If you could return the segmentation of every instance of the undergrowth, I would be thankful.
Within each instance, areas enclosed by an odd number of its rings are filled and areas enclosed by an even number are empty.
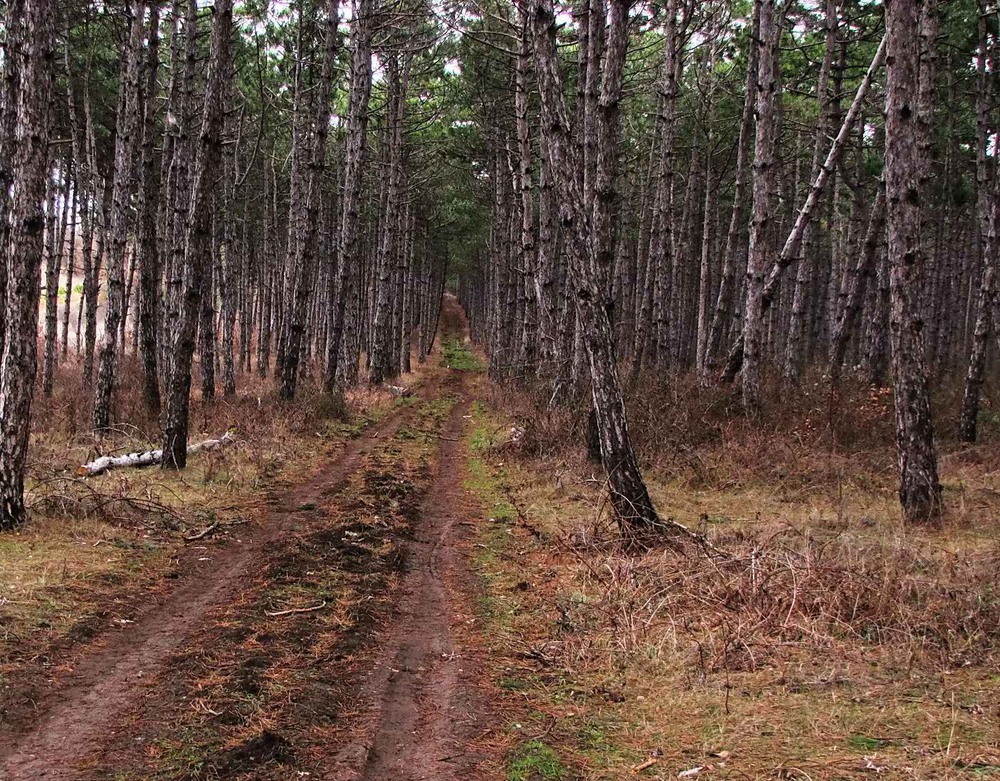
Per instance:
[[[894,497],[890,396],[878,391],[840,398],[837,418],[817,418],[826,400],[808,390],[760,428],[736,415],[723,391],[682,398],[676,388],[653,390],[631,418],[658,510],[704,532],[726,556],[680,556],[671,550],[625,551],[605,509],[602,482],[585,461],[573,421],[583,419],[583,406],[539,411],[534,397],[494,388],[470,442],[471,466],[491,475],[478,489],[489,507],[502,498],[515,512],[486,580],[494,615],[504,618],[496,640],[504,658],[496,673],[502,689],[517,694],[536,717],[530,727],[583,779],[647,776],[671,778],[682,772],[743,778],[962,778],[1000,773],[1000,559],[996,536],[998,459],[988,443],[971,450],[943,444],[943,471],[950,514],[944,533],[913,531],[900,525]],[[482,544],[495,547],[494,527],[483,525]],[[514,425],[526,433],[515,443],[506,435]]]

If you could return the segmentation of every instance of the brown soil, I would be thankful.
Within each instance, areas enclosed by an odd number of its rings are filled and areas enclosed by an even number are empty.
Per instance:
[[[318,469],[280,497],[268,516],[225,538],[191,544],[178,559],[177,580],[137,613],[136,622],[77,651],[70,670],[50,681],[34,704],[34,712],[0,732],[0,779],[197,778],[291,778],[303,766],[312,778],[423,779],[474,778],[478,758],[470,743],[485,730],[484,697],[478,692],[476,666],[456,640],[455,626],[468,624],[473,584],[456,521],[463,508],[460,440],[467,402],[462,398],[442,426],[433,477],[393,459],[385,444],[414,416],[413,405],[398,411],[338,453],[329,452]],[[285,619],[265,618],[260,602],[277,588],[290,589],[332,573],[352,582],[356,601],[341,632],[334,620],[316,613]],[[259,725],[242,724],[236,708],[206,707],[197,696],[212,689],[206,681],[219,669],[242,696],[264,690],[264,680],[287,680],[280,718]],[[152,748],[159,738],[185,742],[175,728],[199,705],[206,712],[200,732],[214,737],[189,746],[196,757],[182,770],[149,770],[164,757]],[[464,380],[452,373],[441,381],[435,376],[422,391],[424,399],[463,393]],[[404,521],[399,528],[389,528],[379,519],[394,513]],[[376,524],[353,520],[363,512],[375,513]],[[347,484],[360,478],[363,490],[352,496]],[[233,741],[233,723],[250,738]]]
[[[469,599],[474,587],[461,545],[463,535],[459,526],[467,506],[461,485],[463,470],[461,438],[470,406],[460,384],[449,384],[461,397],[442,429],[436,476],[420,510],[420,523],[412,540],[398,610],[376,664],[364,688],[369,724],[367,733],[349,743],[340,753],[336,778],[359,778],[367,780],[470,779],[481,777],[483,757],[474,747],[485,731],[484,700],[476,684],[478,669],[472,647],[458,645],[457,634],[472,620]]]

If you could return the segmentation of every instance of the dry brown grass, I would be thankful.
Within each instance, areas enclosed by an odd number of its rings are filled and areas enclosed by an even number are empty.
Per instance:
[[[601,482],[566,432],[579,431],[580,409],[531,414],[533,399],[498,390],[490,401],[505,412],[482,426],[502,431],[510,419],[528,429],[519,455],[501,445],[493,457],[497,486],[519,510],[509,549],[482,569],[495,598],[507,668],[498,672],[503,685],[520,690],[536,714],[531,723],[585,779],[634,778],[631,768],[653,755],[646,777],[674,778],[680,771],[703,766],[697,778],[977,778],[1000,774],[1000,554],[997,542],[997,478],[1000,464],[989,425],[982,445],[963,449],[944,438],[941,463],[949,517],[942,533],[903,529],[895,502],[891,395],[854,388],[835,398],[817,385],[768,412],[764,427],[743,421],[731,393],[674,387],[646,390],[630,409],[654,499],[662,513],[696,527],[730,555],[723,559],[655,551],[640,555],[623,552],[604,513]],[[950,399],[941,400],[938,416],[944,417]]]

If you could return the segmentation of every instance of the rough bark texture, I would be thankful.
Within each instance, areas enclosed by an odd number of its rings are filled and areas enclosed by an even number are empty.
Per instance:
[[[892,0],[887,7],[888,78],[886,116],[886,188],[891,307],[889,325],[892,375],[895,394],[898,463],[900,478],[899,497],[905,520],[910,523],[938,523],[941,517],[942,504],[925,358],[923,307],[924,255],[921,243],[923,184],[927,164],[918,113],[920,49],[918,30],[923,3],[918,0]]]
[[[751,415],[759,414],[760,405],[763,338],[764,289],[769,233],[772,219],[771,200],[774,187],[774,156],[778,86],[776,67],[776,54],[781,25],[776,13],[775,0],[755,0],[759,22],[760,49],[758,70],[756,115],[757,121],[753,184],[753,210],[750,233],[743,336],[744,352],[742,391],[744,409]]]
[[[155,149],[155,124],[156,108],[154,102],[159,61],[159,6],[154,2],[151,8],[148,37],[147,56],[141,101],[143,113],[139,192],[137,206],[138,219],[136,249],[139,278],[138,313],[139,349],[143,370],[143,397],[150,412],[158,415],[160,407],[158,344],[161,271],[157,243],[157,191]]]
[[[233,17],[231,0],[217,0],[213,13],[211,43],[203,107],[202,123],[198,144],[184,247],[182,301],[171,343],[171,364],[167,386],[163,438],[163,468],[182,468],[186,465],[190,396],[191,372],[203,277],[211,261],[211,198],[221,158],[225,97],[231,74],[230,39]]]
[[[112,397],[117,377],[120,344],[119,335],[125,315],[125,270],[126,266],[128,223],[131,210],[131,197],[135,179],[134,162],[140,128],[140,113],[139,96],[145,22],[146,3],[141,0],[131,8],[131,30],[123,64],[119,101],[107,267],[107,296],[104,327],[99,353],[99,363],[93,413],[93,427],[97,433],[106,430],[110,423]]]
[[[542,102],[543,132],[546,136],[551,166],[561,195],[560,220],[568,236],[576,306],[588,360],[603,463],[607,472],[612,505],[625,530],[654,526],[658,518],[641,475],[630,439],[614,349],[613,331],[601,290],[586,200],[575,172],[580,170],[579,154],[570,137],[570,126],[562,91],[562,79],[556,50],[555,21],[551,0],[533,0],[531,11],[533,18],[536,66]],[[627,5],[619,0],[612,0],[612,21],[620,25],[627,25]]]
[[[289,220],[290,230],[295,230],[297,235],[289,235],[289,265],[296,273],[297,282],[294,293],[284,361],[282,367],[280,396],[286,400],[294,399],[306,326],[307,307],[312,290],[316,252],[318,209],[321,198],[322,178],[325,167],[327,137],[329,129],[329,105],[340,38],[338,30],[339,14],[339,0],[329,0],[325,25],[325,49],[315,102],[315,113],[309,123],[309,132],[306,142],[306,167],[295,193],[301,201],[290,203],[295,216]]]
[[[337,267],[335,289],[339,291],[335,302],[330,336],[328,340],[323,387],[325,393],[333,393],[341,366],[341,354],[345,347],[344,333],[348,302],[354,299],[360,262],[360,213],[362,198],[363,171],[367,141],[368,107],[372,82],[371,46],[373,6],[371,0],[359,0],[353,25],[351,68],[343,200],[340,251]],[[353,334],[348,343],[353,344]]]
[[[0,529],[14,528],[25,521],[24,473],[30,428],[30,416],[37,365],[37,333],[41,267],[44,248],[44,216],[45,180],[48,167],[48,140],[57,8],[51,0],[33,0],[17,8],[14,17],[9,6],[6,24],[23,25],[23,34],[15,35],[16,46],[4,52],[11,58],[4,63],[5,71],[16,69],[19,79],[16,95],[13,147],[18,150],[14,160],[9,209],[5,215],[7,244],[3,249],[7,274],[3,318],[6,327],[0,360]]]

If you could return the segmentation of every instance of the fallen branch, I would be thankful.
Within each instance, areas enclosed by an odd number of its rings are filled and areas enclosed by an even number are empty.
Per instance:
[[[223,523],[218,522],[214,522],[198,533],[182,538],[187,542],[191,542],[200,540],[215,532],[218,528],[226,529],[231,527],[245,524],[249,522],[248,519],[240,519]]]
[[[188,542],[196,541],[205,538],[219,527],[219,522],[214,522],[201,531],[193,535],[188,535],[184,536],[184,540]]]
[[[158,464],[162,461],[163,453],[162,449],[135,452],[119,456],[103,456],[89,463],[79,466],[76,471],[78,476],[92,476],[101,474],[113,468],[124,467],[140,468]],[[190,446],[187,451],[189,455],[194,453],[222,448],[235,442],[237,438],[230,431],[218,438],[212,439]]]
[[[306,613],[321,610],[327,606],[327,601],[324,599],[321,603],[310,607],[289,609],[275,612],[265,611],[265,615],[269,617],[279,617],[288,615]]]

